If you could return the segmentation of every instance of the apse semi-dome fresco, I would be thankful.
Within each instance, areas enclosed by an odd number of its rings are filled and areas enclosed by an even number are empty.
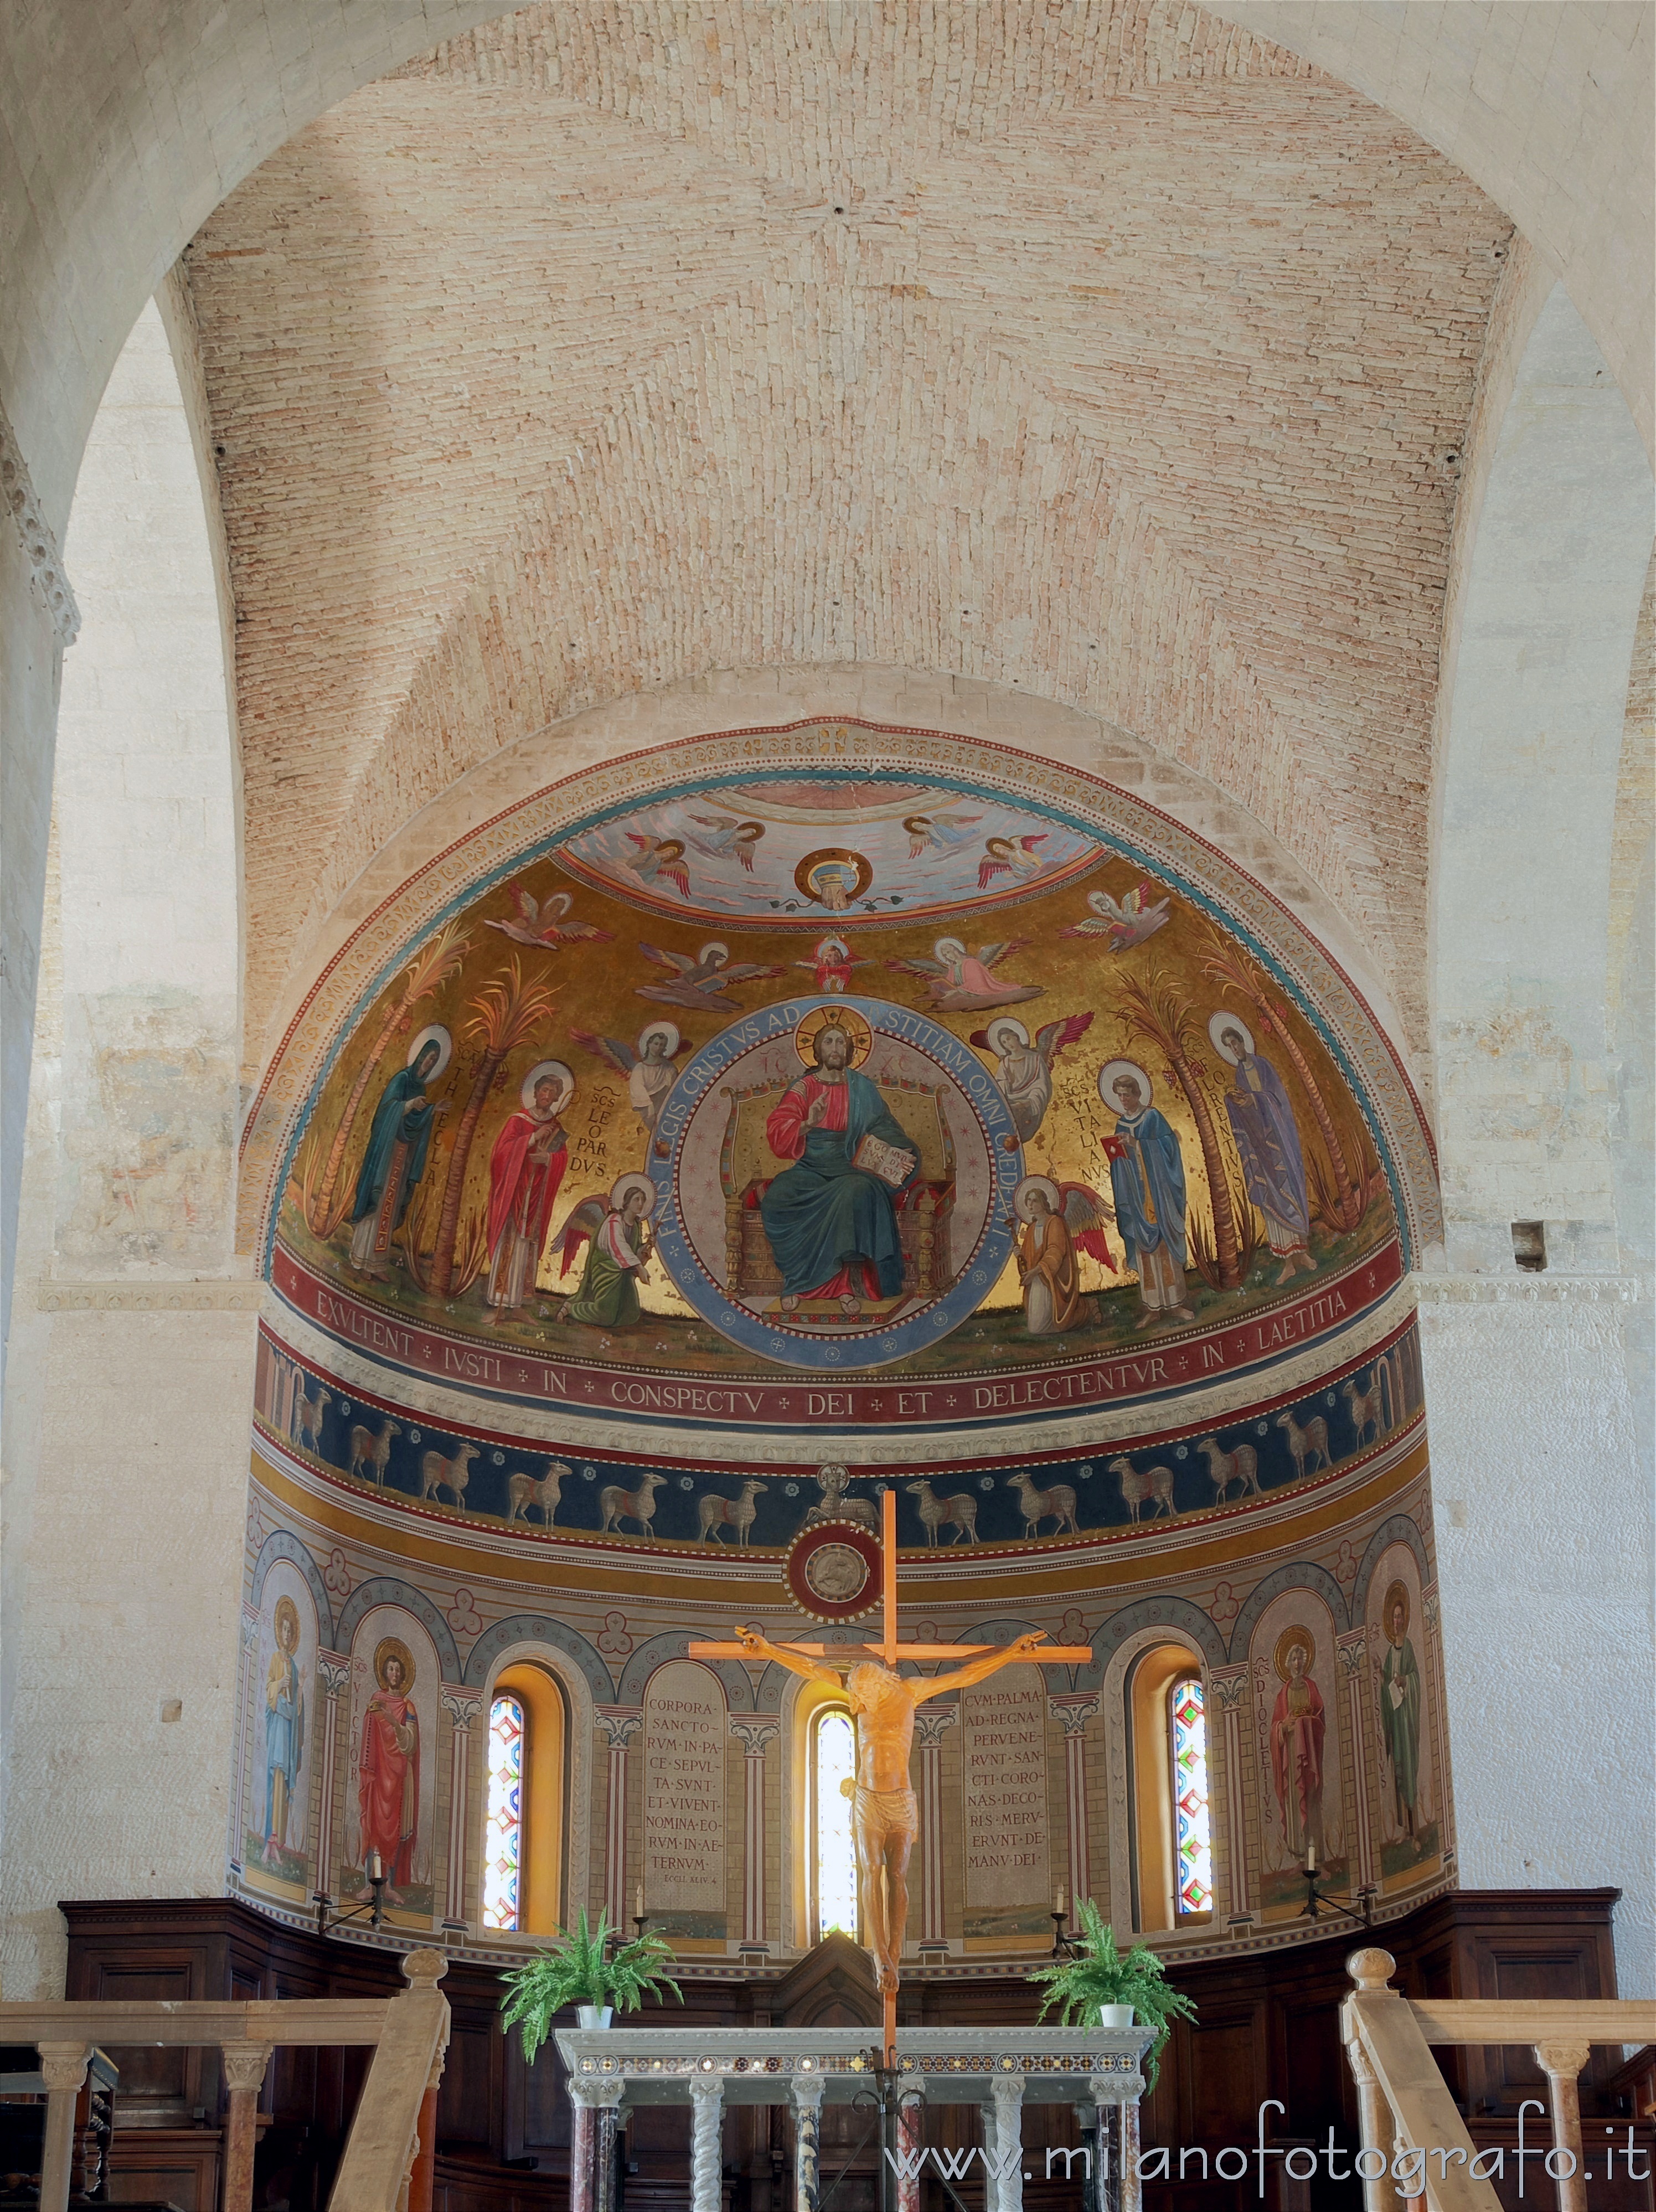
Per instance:
[[[1224,903],[1187,834],[1155,853],[1099,785],[1032,800],[968,769],[992,748],[956,746],[954,774],[835,759],[834,728],[789,732],[797,762],[743,771],[680,752],[631,763],[634,794],[585,807],[579,779],[547,796],[558,825],[523,835],[383,961],[290,1121],[277,1166],[271,1281],[293,1309],[403,1372],[601,1416],[769,1427],[811,1413],[853,1429],[1045,1417],[1179,1392],[1335,1336],[1394,1286],[1406,1264],[1398,1097],[1379,1107],[1307,978]]]
[[[828,1549],[866,1581],[883,1494],[895,1498],[904,1622],[969,1644],[1038,1630],[1093,1658],[1015,1668],[926,1739],[933,1795],[925,1939],[999,1972],[1049,1940],[1056,1883],[1196,1946],[1300,1940],[1307,1838],[1337,1892],[1371,1891],[1382,1919],[1447,1881],[1453,1837],[1421,1364],[1405,1272],[1440,1229],[1434,1167],[1416,1103],[1375,1015],[1325,948],[1262,880],[1135,791],[949,732],[817,720],[695,735],[548,778],[526,740],[376,862],[280,1045],[248,1122],[241,1189],[268,1285],[256,1378],[234,1882],[264,1910],[303,1917],[312,1887],[361,1899],[370,1844],[397,1863],[393,1924],[489,1948],[642,1881],[651,1919],[690,1954],[814,1941],[804,1894],[722,1844],[687,1863],[673,1822],[722,1836],[730,1802],[805,1819],[804,1723],[779,1672],[688,1656],[738,1620],[798,1634],[787,1556],[824,1522],[864,1532]],[[1128,1831],[1129,1686],[1177,1659],[1205,1681],[1213,1842],[1176,1917],[1151,1921]],[[482,1715],[524,1665],[555,1679],[569,1746],[563,1838],[530,1922],[493,1920]],[[1004,1724],[1018,1762],[994,1787],[1046,1808],[1014,1871],[974,1840],[988,1786],[972,1759]],[[270,1684],[325,1699],[283,1802],[315,1791],[316,1821],[271,1826]],[[1411,1766],[1398,1768],[1381,1698],[1401,1620],[1421,1685]],[[422,1751],[394,1839],[370,1801],[385,1717]],[[1312,1798],[1281,1763],[1283,1714],[1300,1698],[1324,1732]],[[870,1581],[828,1635],[855,1638]]]

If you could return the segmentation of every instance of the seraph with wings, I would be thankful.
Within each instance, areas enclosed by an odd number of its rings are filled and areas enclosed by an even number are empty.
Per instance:
[[[765,834],[764,823],[722,815],[707,816],[693,814],[689,818],[713,834],[705,837],[687,831],[689,843],[704,856],[717,860],[737,857],[749,873],[755,872],[754,850]]]
[[[499,930],[514,942],[530,947],[549,950],[574,940],[611,941],[613,933],[587,923],[567,919],[573,902],[570,894],[556,891],[540,902],[519,884],[510,886],[517,913],[516,919],[487,920],[484,925]]]
[[[1059,1018],[1038,1029],[1033,1044],[1022,1024],[1009,1016],[990,1023],[985,1029],[971,1034],[971,1043],[998,1055],[997,1083],[1010,1108],[1019,1140],[1027,1143],[1039,1132],[1052,1096],[1052,1066],[1065,1047],[1077,1042],[1093,1024],[1094,1013],[1088,1012]]]
[[[626,833],[628,842],[639,849],[626,860],[626,866],[644,883],[652,884],[659,878],[673,883],[687,902],[691,897],[690,878],[683,860],[685,843],[678,838],[652,838],[628,830]]]
[[[786,973],[781,964],[730,963],[728,948],[718,942],[704,946],[696,958],[640,942],[639,951],[672,979],[667,982],[636,986],[636,994],[655,1001],[688,1007],[740,1010],[741,1002],[721,995],[734,983],[773,978]]]
[[[934,945],[934,958],[888,958],[885,964],[894,971],[911,974],[925,980],[936,1006],[947,1011],[974,1011],[1022,1001],[1043,994],[1044,986],[1008,983],[992,973],[997,963],[1024,948],[1031,940],[1011,939],[980,945],[973,956],[958,939],[945,938]]]
[[[1096,890],[1087,896],[1093,916],[1059,932],[1063,938],[1106,937],[1110,952],[1119,954],[1137,945],[1162,926],[1169,917],[1170,895],[1165,895],[1158,901],[1155,896],[1156,887],[1146,878],[1125,895],[1119,903],[1107,892]]]
[[[1005,872],[1022,879],[1029,880],[1041,873],[1046,865],[1035,848],[1047,841],[1047,833],[1032,833],[1016,839],[996,836],[989,838],[979,866],[979,889],[986,890],[998,876]]]

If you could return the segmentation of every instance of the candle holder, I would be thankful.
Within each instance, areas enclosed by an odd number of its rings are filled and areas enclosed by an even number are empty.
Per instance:
[[[1309,1918],[1314,1923],[1320,1917],[1319,1907],[1341,1915],[1365,1929],[1372,1927],[1374,1900],[1378,1893],[1374,1884],[1365,1885],[1354,1893],[1360,1911],[1329,1896],[1319,1888],[1317,1869],[1313,1866],[1300,1869],[1307,1889],[1306,1901],[1297,1917]]]
[[[1069,1917],[1067,1911],[1057,1908],[1050,1915],[1054,1923],[1054,1936],[1051,1956],[1056,1960],[1063,1960],[1076,1956],[1076,1942],[1067,1926]]]
[[[377,1930],[383,1925],[384,1893],[388,1881],[382,1866],[379,1873],[367,1872],[367,1877],[372,1893],[372,1899],[337,1913],[331,1919],[329,1916],[337,1901],[331,1895],[319,1892],[312,1893],[312,1901],[317,1908],[316,1934],[325,1938],[339,1927],[367,1915],[371,1927]]]

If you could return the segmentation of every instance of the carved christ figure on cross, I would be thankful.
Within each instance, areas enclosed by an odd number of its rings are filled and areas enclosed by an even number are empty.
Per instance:
[[[876,1658],[852,1662],[842,1686],[855,1725],[857,1762],[852,1826],[862,1913],[883,1996],[896,1991],[907,1911],[907,1869],[919,1826],[916,1796],[908,1777],[916,1705],[980,1682],[1004,1667],[1044,1657],[1045,1632],[1025,1633],[1009,1646],[987,1652],[950,1673],[929,1678],[901,1676]],[[736,1638],[745,1656],[771,1660],[803,1679],[840,1692],[841,1672],[824,1661],[773,1643],[758,1632],[737,1626]]]
[[[765,1659],[838,1693],[843,1688],[854,1723],[858,1759],[852,1826],[862,1917],[885,2003],[887,2051],[895,2048],[895,2000],[907,1918],[908,1862],[918,1835],[918,1810],[908,1773],[917,1705],[976,1684],[1010,1664],[1090,1662],[1090,1646],[1052,1646],[1044,1632],[1026,1632],[1004,1648],[898,1640],[896,1492],[889,1486],[882,1501],[883,1636],[880,1642],[842,1648],[844,1657],[833,1657],[822,1642],[774,1643],[755,1630],[737,1627],[735,1643],[691,1642],[689,1657]],[[901,1660],[963,1659],[967,1662],[945,1675],[904,1677],[896,1669]]]

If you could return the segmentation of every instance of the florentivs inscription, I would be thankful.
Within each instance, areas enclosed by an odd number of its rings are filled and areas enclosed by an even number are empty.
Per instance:
[[[715,1680],[701,1666],[681,1661],[660,1669],[651,1680],[645,1704],[644,1877],[647,1907],[654,1929],[670,1936],[719,1940],[725,1935],[725,1710],[722,1693]]]
[[[1050,1924],[1047,1903],[1050,1885],[1045,1701],[1040,1675],[1033,1668],[1016,1668],[991,1684],[969,1689],[962,1696],[962,1750],[965,1823],[965,1936],[994,1940],[1045,1932]]]

